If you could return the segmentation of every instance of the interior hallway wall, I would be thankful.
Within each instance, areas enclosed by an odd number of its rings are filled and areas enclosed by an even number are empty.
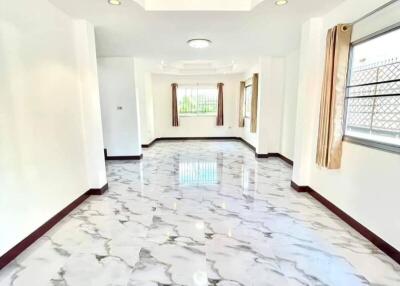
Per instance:
[[[155,64],[151,62],[153,61],[137,58],[134,59],[135,65],[135,77],[136,91],[139,102],[140,119],[141,141],[142,144],[148,144],[152,142],[155,138],[154,115],[154,110],[153,93],[151,68]]]
[[[86,127],[98,125],[95,114],[83,114],[83,111],[96,111],[96,94],[92,79],[96,77],[92,61],[94,51],[91,25],[76,25],[75,21],[45,0],[16,0],[0,2],[0,144],[0,224],[1,228],[0,243],[0,255],[5,253],[90,188],[96,188],[95,182],[105,182],[105,165],[91,161],[93,153],[87,156],[85,152],[90,149],[97,150],[102,149],[102,142],[95,139],[96,135],[89,133],[85,134]],[[90,180],[87,166],[97,166],[94,171],[96,180]],[[91,90],[90,98],[85,98],[84,90]],[[77,47],[86,49],[82,55]],[[25,11],[41,11],[29,13]]]
[[[101,110],[103,127],[104,145],[109,156],[138,156],[142,154],[141,141],[139,100],[138,99],[135,80],[135,67],[134,58],[124,57],[100,57],[98,60],[99,84],[101,103]]]
[[[101,114],[97,66],[94,26],[84,20],[75,20],[76,46],[76,52],[78,59],[78,68],[80,79],[80,88],[82,104],[82,115],[84,142],[84,148],[86,163],[86,170],[90,188],[102,188],[107,182],[105,166],[104,149]]]
[[[280,153],[292,160],[293,158],[295,126],[296,117],[295,119],[297,100],[297,88],[298,82],[297,78],[298,72],[298,51],[293,51],[285,57],[266,57],[260,58],[258,63],[250,68],[243,76],[242,80],[250,79],[254,73],[259,73],[258,105],[257,128],[256,133],[250,133],[250,118],[245,118],[245,126],[240,131],[242,138],[254,146],[259,154]]]
[[[238,107],[241,75],[221,75],[199,76],[178,76],[158,74],[152,74],[152,80],[153,84],[152,86],[154,101],[155,131],[156,137],[238,137]],[[186,84],[211,84],[216,86],[218,82],[224,83],[224,126],[216,126],[216,115],[194,116],[179,116],[180,127],[172,127],[171,83]]]
[[[266,57],[260,59],[259,88],[257,126],[257,142],[256,149],[258,154],[280,153],[282,132],[282,115],[284,111],[284,95],[285,73],[285,62],[283,57]]]
[[[240,128],[240,135],[244,140],[250,144],[251,144],[255,149],[258,144],[258,142],[257,133],[252,133],[250,130],[251,118],[249,117],[245,117],[245,123],[243,128]],[[260,73],[260,63],[257,63],[248,69],[243,75],[241,79],[241,81],[245,81],[246,82],[251,81],[252,78],[255,73]],[[259,85],[259,89],[258,90],[260,95],[260,83]]]
[[[283,105],[282,120],[281,143],[280,149],[280,153],[291,160],[293,160],[294,156],[295,133],[296,123],[297,98],[298,88],[299,60],[299,53],[297,49],[288,54],[285,58],[284,100]]]
[[[400,221],[393,218],[399,217],[398,203],[400,199],[399,185],[400,155],[346,142],[343,145],[342,168],[338,170],[328,170],[320,168],[315,164],[321,87],[324,63],[325,38],[328,28],[340,23],[349,23],[370,12],[388,1],[380,0],[354,0],[344,2],[326,15],[321,18],[314,18],[303,24],[299,81],[299,86],[296,133],[294,174],[293,179],[297,184],[310,186],[359,222],[398,249],[400,249]],[[366,20],[359,23],[357,30],[366,29],[371,33],[383,28],[388,19],[399,22],[400,8],[392,6]],[[394,17],[388,16],[398,13]]]

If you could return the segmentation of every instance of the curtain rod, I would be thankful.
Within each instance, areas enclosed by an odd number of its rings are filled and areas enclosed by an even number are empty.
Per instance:
[[[358,19],[352,22],[351,24],[353,25],[360,22],[365,19],[373,15],[387,7],[399,1],[400,0],[392,0],[382,5],[370,12],[364,15]]]
[[[208,86],[215,85],[215,86],[219,83],[223,83],[221,82],[216,82],[214,83],[206,82],[202,83],[204,82],[197,83],[199,82],[193,83],[184,83],[186,82],[180,83],[179,82],[176,84],[183,86],[205,86],[203,85]]]

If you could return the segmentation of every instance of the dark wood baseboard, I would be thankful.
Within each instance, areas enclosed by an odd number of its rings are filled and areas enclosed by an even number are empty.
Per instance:
[[[161,138],[157,138],[152,142],[157,141],[178,141],[197,140],[238,140],[238,137],[159,137]]]
[[[333,213],[354,229],[367,239],[383,252],[386,254],[399,264],[400,264],[400,251],[385,241],[366,227],[357,221],[345,212],[338,207],[309,186],[300,186],[292,181],[291,184],[292,188],[299,192],[308,193]]]
[[[150,143],[146,144],[142,144],[142,146],[141,144],[142,148],[148,148],[152,146],[158,139],[159,138],[157,138],[153,139]]]
[[[87,194],[90,195],[101,195],[105,193],[108,189],[108,183],[106,183],[103,187],[95,189],[91,189],[87,191]]]
[[[278,157],[284,161],[288,164],[292,166],[294,165],[292,164],[294,164],[292,160],[283,155],[279,153],[278,156]]]
[[[25,238],[4,254],[0,258],[0,270],[3,268],[13,260],[26,249],[53,227],[83,202],[92,195],[100,195],[104,193],[108,188],[108,183],[99,189],[91,189],[86,192],[80,196],[51,218]]]
[[[107,156],[106,160],[141,160],[143,158],[143,154],[139,155],[127,156]]]
[[[263,154],[255,153],[255,157],[258,158],[267,158],[272,157],[268,154]]]
[[[288,164],[292,166],[293,166],[293,161],[283,155],[279,153],[273,153],[261,154],[255,153],[256,158],[270,158],[272,157],[279,158],[284,161]]]
[[[289,159],[283,155],[279,153],[275,153],[261,154],[256,153],[256,148],[251,144],[247,141],[241,137],[158,137],[160,138],[156,138],[148,144],[142,144],[142,148],[148,148],[155,144],[156,142],[163,141],[178,141],[201,140],[234,140],[239,141],[243,143],[252,150],[257,158],[269,158],[274,157],[279,158],[286,162],[288,164],[292,166],[293,166],[293,161]],[[115,157],[107,157],[107,151],[105,148],[105,155],[107,160],[130,160],[125,157],[121,157],[121,159],[114,159]]]
[[[282,155],[278,153],[273,153],[261,154],[255,153],[255,156],[258,158],[267,158],[276,157],[281,158]]]
[[[298,192],[302,193],[309,192],[311,191],[310,187],[306,186],[301,186],[297,185],[294,181],[291,181],[291,187]]]
[[[141,160],[143,158],[143,154],[139,155],[135,155],[121,156],[108,156],[107,149],[104,149],[104,152],[105,160]]]
[[[236,139],[240,141],[249,147],[254,153],[256,153],[256,149],[255,146],[254,146],[244,139],[240,137],[236,137],[238,138]]]

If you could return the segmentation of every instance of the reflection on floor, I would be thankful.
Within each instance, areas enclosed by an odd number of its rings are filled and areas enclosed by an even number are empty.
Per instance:
[[[107,165],[110,189],[105,195],[89,199],[12,263],[0,272],[0,285],[97,285],[127,285],[131,286],[148,285],[216,285],[220,286],[237,285],[253,286],[264,285],[332,285],[336,286],[379,285],[400,285],[400,267],[332,214],[307,194],[298,194],[289,188],[291,168],[279,159],[255,159],[252,152],[239,142],[220,142],[193,141],[189,142],[162,142],[145,151],[143,161],[112,162]]]

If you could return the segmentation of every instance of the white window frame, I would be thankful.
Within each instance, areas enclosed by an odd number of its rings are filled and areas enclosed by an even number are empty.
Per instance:
[[[354,47],[358,45],[366,42],[375,38],[377,38],[386,34],[400,29],[400,27],[396,25],[395,27],[390,27],[372,34],[361,39],[351,43],[349,59],[347,77],[346,91],[346,95],[344,107],[345,107],[343,118],[343,140],[352,143],[361,145],[372,148],[390,152],[400,154],[400,146],[394,144],[390,144],[385,142],[349,135],[345,132],[347,132],[347,116],[348,98],[352,98],[349,95],[350,82],[351,78],[351,72],[353,57],[353,51]],[[394,93],[393,96],[400,96]],[[378,95],[374,98],[382,97]]]
[[[244,113],[244,117],[247,118],[251,118],[251,102],[253,94],[253,88],[252,84],[247,84],[249,85],[245,85],[245,100]],[[250,88],[251,88],[251,94],[250,98],[247,97],[247,89]],[[247,110],[249,106],[250,108],[249,112],[247,112]],[[248,100],[249,98],[251,100]]]
[[[178,103],[178,115],[181,117],[206,117],[211,116],[213,117],[217,115],[218,101],[218,91],[217,84],[213,85],[208,84],[184,84],[182,85],[178,85],[177,97]],[[199,112],[197,109],[196,112],[181,112],[181,102],[179,89],[184,89],[182,88],[188,89],[192,89],[197,91],[196,98],[197,102],[196,104],[198,107],[198,99],[199,101],[198,90],[201,89],[211,89],[215,90],[215,106],[216,104],[215,112]]]

